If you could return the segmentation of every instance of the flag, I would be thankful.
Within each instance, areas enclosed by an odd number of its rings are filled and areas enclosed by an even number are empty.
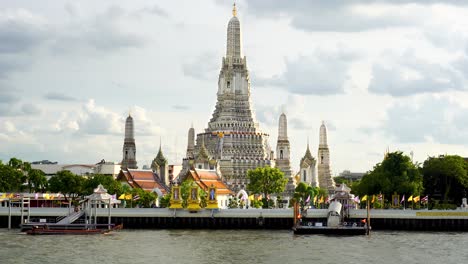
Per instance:
[[[0,198],[4,199],[2,198],[6,198],[6,194],[4,193],[2,193],[2,196],[1,194]]]
[[[124,193],[120,195],[118,199],[122,200],[125,199],[125,194]]]
[[[359,196],[357,196],[354,198],[354,202],[359,203],[360,203],[360,201]]]
[[[131,200],[132,198],[132,194],[126,194],[125,196],[125,200]]]
[[[420,196],[417,196],[413,198],[413,202],[419,202],[420,200]]]
[[[140,196],[139,195],[135,195],[133,198],[134,202],[135,201],[140,199]]]
[[[326,203],[330,203],[330,196],[327,196],[325,203],[326,201]]]
[[[310,201],[310,194],[307,199],[306,198],[305,203],[309,203]]]
[[[408,198],[408,202],[413,201],[413,196],[412,195]]]
[[[249,196],[248,197],[249,200],[254,200],[254,195],[253,194]]]
[[[114,195],[111,195],[111,200],[115,200],[113,201],[117,200],[117,198],[116,194],[112,194]]]
[[[421,198],[421,202],[425,203],[428,202],[428,195],[424,196],[426,197]]]
[[[314,196],[313,200],[314,204],[318,201],[317,200],[318,196]]]
[[[324,198],[325,197],[321,196],[318,202],[321,203],[325,202],[324,201]]]
[[[262,198],[262,195],[261,195],[257,197],[257,200],[262,200],[263,196]]]
[[[373,195],[372,198],[371,203],[374,203],[375,201],[375,195]]]
[[[367,195],[364,195],[361,200],[362,202],[367,201],[368,198]]]
[[[401,201],[399,202],[402,203],[405,201],[405,193],[402,197]]]
[[[383,197],[382,193],[381,195],[380,193],[378,196],[378,201],[382,201]]]

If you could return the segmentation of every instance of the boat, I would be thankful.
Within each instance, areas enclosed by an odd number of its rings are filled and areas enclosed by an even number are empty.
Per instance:
[[[111,231],[120,230],[124,227],[121,223],[120,225],[114,226],[110,229],[88,228],[69,228],[57,227],[46,225],[40,225],[34,226],[30,229],[26,231],[26,234],[31,235],[84,235],[103,234],[107,234],[111,232]]]
[[[326,224],[322,221],[318,220],[313,220],[301,217],[301,214],[298,213],[298,208],[295,208],[295,225],[293,226],[293,230],[294,234],[314,234],[337,235],[351,236],[356,235],[365,235],[369,234],[370,230],[370,226],[367,225],[368,220],[364,219],[360,221],[357,220],[346,222],[341,219],[343,219],[341,214],[342,210],[342,204],[337,201],[333,201],[330,205],[328,211]]]

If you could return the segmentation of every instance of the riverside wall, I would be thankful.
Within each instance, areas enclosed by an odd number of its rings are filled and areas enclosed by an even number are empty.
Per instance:
[[[190,212],[186,210],[175,210],[159,208],[111,208],[111,222],[117,224],[123,223],[126,229],[164,229],[168,228],[179,229],[290,229],[293,224],[293,214],[292,209],[238,209],[216,210],[202,210],[195,212]],[[401,230],[424,231],[468,231],[468,211],[418,210],[377,210],[371,210],[371,225],[374,230]],[[55,222],[56,218],[68,214],[69,208],[30,208],[30,218],[37,220],[42,219],[48,222]],[[327,209],[309,209],[302,221],[321,222],[326,222]],[[366,210],[351,210],[349,216],[345,221],[357,222],[367,217]],[[19,227],[21,216],[20,208],[11,208],[11,227],[15,228]],[[0,228],[8,228],[9,208],[0,207]],[[99,223],[107,223],[109,211],[105,207],[97,210]]]

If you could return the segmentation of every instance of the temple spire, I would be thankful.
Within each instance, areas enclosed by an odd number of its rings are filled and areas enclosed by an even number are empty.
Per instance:
[[[232,11],[233,17],[236,17],[237,15],[237,11],[235,1],[233,5],[233,10]]]
[[[227,35],[227,46],[226,57],[235,58],[241,58],[241,38],[240,23],[238,18],[237,17],[237,9],[234,3],[232,14],[233,12],[233,16],[230,20],[228,24]]]

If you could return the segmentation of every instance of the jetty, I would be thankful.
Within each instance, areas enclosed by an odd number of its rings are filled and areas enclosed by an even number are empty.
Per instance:
[[[192,212],[182,209],[154,208],[112,208],[109,215],[109,208],[95,208],[95,217],[97,224],[102,224],[113,223],[122,223],[126,229],[200,228],[219,229],[279,229],[290,230],[293,225],[293,209],[223,209],[209,210],[203,209],[196,212]],[[468,210],[422,210],[370,209],[372,230],[402,230],[425,231],[468,231]],[[69,213],[69,208],[28,208],[28,216],[31,221],[47,223],[57,222],[57,218]],[[26,216],[21,207],[0,207],[0,229],[9,227],[18,228]],[[327,221],[327,209],[307,209],[307,218],[313,221]],[[367,214],[366,209],[349,209],[349,221],[359,221],[366,218]]]

